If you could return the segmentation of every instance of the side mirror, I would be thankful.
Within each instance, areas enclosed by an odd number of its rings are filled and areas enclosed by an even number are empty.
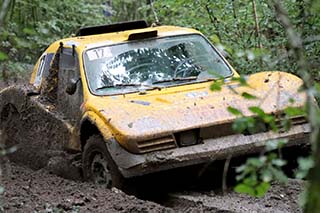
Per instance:
[[[80,78],[78,79],[71,79],[67,84],[66,90],[65,90],[67,94],[72,95],[76,92],[77,88],[77,84],[80,80]]]

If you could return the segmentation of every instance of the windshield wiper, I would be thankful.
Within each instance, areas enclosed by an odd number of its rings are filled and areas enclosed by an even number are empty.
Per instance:
[[[128,83],[120,84],[109,85],[105,85],[94,90],[96,90],[96,91],[108,88],[125,87],[129,86],[136,87],[147,87],[149,89],[160,89],[162,88],[151,86],[154,84],[162,83],[167,82],[184,81],[186,81],[197,80],[197,76],[190,76],[188,77],[178,77],[169,79],[165,79],[153,82],[152,83],[151,85],[143,84]]]
[[[127,83],[125,84],[119,84],[109,85],[105,85],[96,89],[95,90],[97,91],[103,89],[110,88],[119,87],[134,86],[142,86],[142,84]]]
[[[186,81],[197,80],[197,76],[190,76],[188,77],[177,77],[169,79],[165,79],[153,82],[151,83],[154,84],[169,82],[182,81]]]
[[[126,87],[128,86],[131,87],[129,86],[134,87],[147,87],[148,90],[159,89],[161,89],[161,87],[149,85],[147,84],[139,84],[131,83],[127,83],[125,84],[121,84],[107,85],[100,87],[94,90],[96,90],[96,91],[108,88]]]

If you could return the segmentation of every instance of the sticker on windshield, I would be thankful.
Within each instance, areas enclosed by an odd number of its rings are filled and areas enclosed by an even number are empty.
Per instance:
[[[99,59],[111,57],[112,55],[111,51],[109,47],[102,47],[104,48],[99,48],[87,51],[86,53],[90,61],[97,60]]]

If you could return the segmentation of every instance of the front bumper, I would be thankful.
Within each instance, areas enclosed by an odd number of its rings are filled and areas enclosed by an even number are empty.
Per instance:
[[[282,139],[288,139],[286,146],[293,146],[303,144],[307,144],[309,140],[310,128],[310,124],[304,124],[292,127],[289,132],[280,133],[268,132],[249,135],[238,134],[212,139],[205,139],[202,144],[191,146],[159,151],[143,154],[133,154],[128,152],[124,149],[115,141],[107,144],[108,150],[123,176],[127,178],[130,177],[139,176],[160,171],[181,167],[210,162],[214,161],[253,153],[257,153],[263,150],[267,142],[271,140]]]

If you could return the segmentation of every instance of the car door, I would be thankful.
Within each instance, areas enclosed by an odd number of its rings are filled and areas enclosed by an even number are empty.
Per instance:
[[[68,119],[71,123],[75,123],[80,120],[81,114],[80,107],[83,101],[83,92],[82,85],[80,79],[80,73],[78,55],[74,48],[62,48],[60,53],[59,64],[58,78],[57,97],[57,105],[58,111],[63,114],[64,118]],[[69,94],[66,92],[68,85],[71,81],[76,82],[76,90],[73,94]]]

